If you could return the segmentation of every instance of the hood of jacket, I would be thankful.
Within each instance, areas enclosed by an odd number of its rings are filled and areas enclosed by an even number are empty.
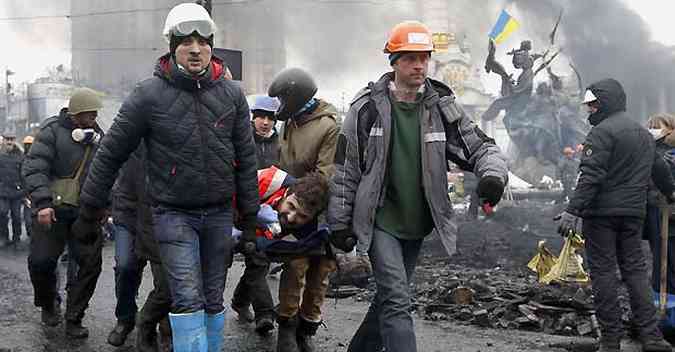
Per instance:
[[[222,59],[213,55],[205,73],[198,75],[193,75],[179,68],[170,54],[168,53],[158,59],[155,66],[154,75],[163,79],[175,86],[188,91],[193,91],[211,85],[217,81],[225,79],[226,67]]]
[[[427,77],[424,83],[424,87],[425,87],[422,99],[423,103],[428,107],[430,107],[438,102],[440,98],[448,96],[454,96],[452,89],[443,83],[434,79]],[[373,96],[380,94],[389,94],[389,83],[395,79],[395,74],[393,71],[383,74],[377,82],[369,84]]]
[[[599,110],[595,113],[589,115],[589,123],[594,126],[596,125],[618,112],[626,111],[626,94],[621,84],[614,79],[605,79],[592,84],[588,88],[598,99],[600,106]]]
[[[299,117],[293,119],[291,120],[299,126],[313,120],[319,119],[323,117],[330,117],[336,119],[338,113],[336,108],[331,104],[321,99],[315,99],[319,102],[316,107],[311,111]]]

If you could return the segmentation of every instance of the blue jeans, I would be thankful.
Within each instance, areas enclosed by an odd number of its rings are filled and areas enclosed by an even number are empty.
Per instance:
[[[422,240],[401,240],[386,232],[376,227],[374,231],[369,255],[377,288],[376,296],[368,311],[364,320],[352,339],[348,348],[348,352],[360,352],[381,351],[383,347],[389,352],[413,352],[417,351],[413,320],[410,310],[411,306],[411,297],[409,285],[412,281],[414,271]]]
[[[209,315],[224,311],[223,299],[227,270],[232,260],[233,243],[231,238],[232,224],[232,209],[221,207],[189,210],[168,208],[160,206],[153,209],[155,236],[158,241],[161,261],[166,271],[172,300],[172,314],[189,313],[205,310]]]
[[[135,252],[135,248],[136,234],[131,232],[126,226],[119,224],[114,224],[114,231],[116,235],[115,244],[115,289],[117,301],[115,312],[118,321],[122,323],[134,324],[138,308],[136,302],[139,287],[141,283],[143,272],[146,262],[138,258]]]

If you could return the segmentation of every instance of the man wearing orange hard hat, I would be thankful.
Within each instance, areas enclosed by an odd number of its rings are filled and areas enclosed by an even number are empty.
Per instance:
[[[336,170],[331,182],[332,193],[327,218],[332,232],[329,239],[334,246],[348,253],[356,247],[356,255],[365,256],[370,261],[377,286],[377,294],[363,322],[352,339],[348,352],[366,351],[417,352],[411,309],[411,297],[408,288],[423,239],[434,230],[451,237],[456,231],[452,221],[452,206],[447,196],[447,179],[448,159],[479,178],[477,192],[485,209],[495,206],[501,199],[508,173],[505,159],[492,139],[479,129],[456,102],[452,90],[444,84],[427,77],[430,56],[434,49],[430,30],[421,22],[408,21],[395,25],[385,46],[393,72],[386,73],[376,82],[359,92],[351,104],[338,139],[335,161]]]

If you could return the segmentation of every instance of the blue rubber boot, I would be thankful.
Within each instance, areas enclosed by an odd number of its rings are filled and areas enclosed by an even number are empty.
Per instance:
[[[216,314],[206,314],[206,326],[208,345],[208,352],[221,352],[222,350],[224,339],[223,332],[225,321],[225,309],[221,312]]]
[[[208,352],[207,346],[207,338],[205,322],[205,312],[201,310],[193,313],[175,314],[170,313],[169,318],[173,335],[173,344],[174,352]]]

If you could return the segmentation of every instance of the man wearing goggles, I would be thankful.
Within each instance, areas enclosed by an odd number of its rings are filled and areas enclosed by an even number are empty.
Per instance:
[[[121,107],[107,137],[101,141],[103,152],[97,154],[82,192],[83,215],[93,221],[99,216],[121,166],[143,141],[146,147],[147,193],[153,208],[154,234],[159,246],[160,259],[166,272],[172,304],[170,316],[174,351],[222,351],[224,320],[223,295],[228,264],[232,261],[233,243],[231,236],[234,198],[242,234],[241,247],[252,253],[255,249],[255,224],[258,202],[255,144],[252,137],[248,105],[240,87],[227,78],[227,68],[222,60],[211,55],[216,26],[204,8],[196,4],[184,3],[173,8],[168,15],[163,33],[169,44],[170,52],[158,59],[153,77],[140,82]]]

